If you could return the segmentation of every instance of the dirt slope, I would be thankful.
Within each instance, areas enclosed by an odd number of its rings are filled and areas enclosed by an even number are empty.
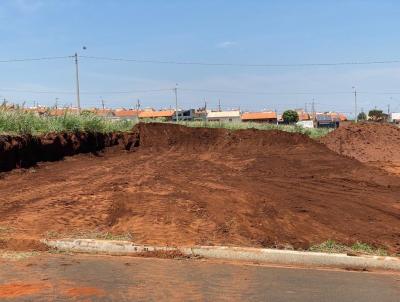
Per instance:
[[[126,152],[125,146],[109,148],[100,156],[85,154],[68,157],[63,161],[41,164],[33,170],[16,170],[3,174],[0,183],[0,229],[4,230],[0,237],[7,238],[11,236],[39,238],[48,234],[62,236],[78,233],[88,234],[94,230],[116,234],[131,233],[134,241],[140,243],[180,245],[211,244],[254,246],[292,246],[305,248],[312,244],[334,239],[346,243],[361,241],[386,247],[400,253],[400,178],[377,171],[371,174],[372,169],[353,159],[341,157],[321,144],[302,135],[275,131],[242,130],[233,132],[221,129],[198,129],[166,124],[140,124],[134,129],[129,146],[131,150]]]
[[[106,147],[114,146],[124,140],[124,133],[113,133],[109,134],[95,133],[78,132],[76,133],[52,133],[41,136],[24,135],[18,136],[4,135],[0,135],[0,172],[9,171],[15,168],[27,168],[33,166],[38,162],[47,161],[55,161],[60,160],[65,156],[70,156],[76,154],[83,153],[96,152],[102,150]]]
[[[362,162],[368,163],[374,166],[384,168],[390,172],[394,172],[400,175],[400,128],[393,125],[376,123],[359,123],[357,124],[351,123],[343,127],[337,129],[319,140],[333,151],[356,159]]]

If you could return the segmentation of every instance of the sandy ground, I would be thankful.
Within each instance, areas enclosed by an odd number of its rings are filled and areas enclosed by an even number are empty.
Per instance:
[[[137,129],[141,145],[128,152],[117,146],[97,155],[86,154],[69,157],[62,161],[42,164],[34,168],[1,174],[0,187],[0,247],[19,250],[32,247],[31,238],[78,236],[88,237],[95,233],[110,232],[115,235],[128,235],[134,242],[164,245],[230,245],[268,247],[291,247],[302,248],[331,239],[346,243],[360,241],[387,248],[392,252],[400,252],[400,178],[377,171],[355,160],[339,156],[321,144],[301,135],[272,131],[241,131],[233,133],[220,129],[191,129],[170,125],[149,125]],[[9,238],[26,239],[11,242]]]

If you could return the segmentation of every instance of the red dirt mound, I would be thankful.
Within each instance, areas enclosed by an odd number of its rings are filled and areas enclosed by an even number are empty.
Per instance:
[[[8,171],[17,168],[27,168],[32,166],[41,161],[56,161],[61,159],[65,156],[69,156],[81,153],[95,152],[111,146],[119,144],[124,137],[122,133],[111,134],[93,133],[77,132],[79,133],[63,133],[55,134],[51,133],[43,136],[33,136],[29,135],[17,136],[4,135],[0,136],[0,172]]]
[[[284,246],[305,247],[331,239],[350,244],[359,241],[385,247],[392,251],[400,252],[400,178],[373,169],[353,159],[340,156],[323,145],[302,135],[276,131],[202,129],[166,124],[139,124],[129,137],[129,151],[121,149],[107,150],[99,156],[80,154],[60,162],[40,164],[34,174],[20,169],[4,174],[0,182],[0,227],[13,226],[10,236],[29,236],[39,238],[51,232],[52,236],[64,236],[97,232],[110,232],[115,235],[130,234],[134,242],[162,245],[195,245]]]
[[[379,166],[393,172],[398,166],[400,174],[400,128],[394,125],[374,123],[360,123],[356,124],[352,123],[337,129],[319,140],[332,150],[340,154],[354,158],[362,162],[369,163],[379,167]]]
[[[295,146],[311,142],[309,138],[303,135],[296,133],[291,133],[274,130],[268,131],[260,131],[255,129],[251,129],[236,131],[229,131],[225,129],[192,128],[171,124],[152,123],[148,124],[141,123],[136,126],[133,131],[138,141],[134,145],[142,147],[149,147],[155,150],[176,149],[192,151],[223,151],[230,150],[238,152],[258,152],[264,148],[287,147],[288,145]]]

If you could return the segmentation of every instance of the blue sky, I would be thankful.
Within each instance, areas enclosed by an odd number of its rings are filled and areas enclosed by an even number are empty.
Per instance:
[[[400,37],[398,33],[400,26],[400,1],[338,1],[222,1],[214,0],[192,1],[140,1],[70,0],[66,1],[48,0],[1,0],[0,5],[0,60],[54,56],[68,56],[77,51],[82,55],[107,57],[219,63],[276,64],[390,60],[400,59]],[[104,61],[81,58],[80,62],[82,102],[85,107],[100,106],[101,97],[110,107],[132,106],[139,97],[143,106],[162,108],[175,105],[172,90],[145,92],[139,90],[169,89],[179,83],[179,102],[182,107],[200,107],[206,99],[210,107],[216,107],[219,99],[225,109],[239,107],[244,110],[299,108],[315,99],[316,110],[335,110],[351,114],[353,110],[352,85],[359,90],[359,107],[366,109],[377,107],[386,110],[388,103],[394,111],[400,111],[400,64],[302,67],[246,67],[179,65]],[[27,101],[30,106],[34,101],[53,106],[57,97],[61,105],[75,102],[74,64],[72,58],[48,61],[0,63],[0,96],[15,102]]]

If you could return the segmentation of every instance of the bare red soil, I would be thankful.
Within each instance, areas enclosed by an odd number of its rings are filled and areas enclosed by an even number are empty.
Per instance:
[[[382,168],[390,172],[400,175],[400,128],[394,125],[377,123],[350,123],[345,126],[337,129],[321,139],[322,143],[332,150],[340,154],[354,158],[362,162],[368,163],[373,166]]]
[[[139,124],[124,144],[109,148],[97,155],[80,154],[58,162],[40,164],[34,168],[3,173],[0,182],[0,238],[42,238],[50,233],[61,237],[79,233],[98,231],[117,234],[131,233],[134,242],[162,245],[230,245],[268,247],[292,246],[302,248],[331,239],[348,244],[360,241],[387,248],[392,252],[400,252],[400,178],[372,168],[353,159],[341,156],[319,143],[299,134],[274,131],[208,129],[190,128],[169,124]],[[1,233],[1,227],[9,231]]]
[[[36,283],[30,283],[28,284],[19,282],[17,283],[6,284],[0,285],[0,298],[3,299],[13,299],[24,296],[37,294],[50,287],[48,283],[42,283],[44,282]]]
[[[121,133],[115,133],[109,134],[80,132],[78,133],[52,133],[42,136],[24,135],[20,136],[0,135],[0,172],[9,171],[15,168],[25,168],[33,166],[38,162],[47,161],[56,161],[60,160],[65,156],[69,156],[82,153],[96,152],[105,148],[118,144],[125,136]]]

